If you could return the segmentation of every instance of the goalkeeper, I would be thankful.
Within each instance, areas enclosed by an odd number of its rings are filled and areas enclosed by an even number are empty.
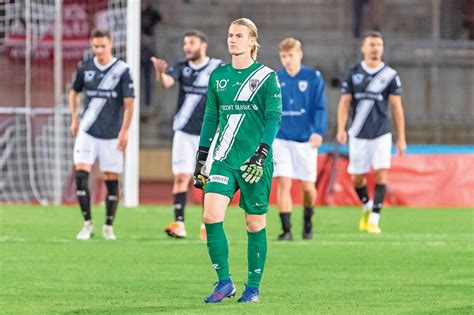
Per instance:
[[[195,174],[195,186],[205,190],[203,221],[206,226],[208,251],[219,281],[213,293],[204,299],[206,303],[220,302],[223,298],[235,295],[236,290],[231,278],[228,263],[228,245],[223,226],[226,210],[237,189],[241,191],[240,206],[245,212],[248,240],[248,280],[244,291],[238,302],[259,302],[259,286],[265,264],[267,248],[266,231],[266,216],[271,186],[273,167],[271,146],[279,127],[281,116],[281,93],[276,74],[273,70],[257,62],[256,58],[258,46],[257,39],[257,28],[251,20],[243,18],[231,23],[228,33],[228,50],[232,57],[232,63],[218,68],[211,73],[203,125],[201,132]],[[221,130],[214,153],[214,161],[209,175],[203,168],[217,127]]]

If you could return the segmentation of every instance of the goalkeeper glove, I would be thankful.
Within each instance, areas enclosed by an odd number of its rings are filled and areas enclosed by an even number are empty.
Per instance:
[[[194,187],[198,188],[199,189],[204,190],[209,175],[207,170],[205,166],[206,162],[209,152],[209,148],[200,146],[197,153],[196,158],[196,165],[195,170],[193,175],[194,183]]]
[[[243,172],[242,177],[246,182],[253,183],[257,183],[261,178],[263,174],[263,170],[264,162],[267,157],[270,150],[270,145],[263,143],[261,143],[256,150],[253,156],[248,159],[244,165],[240,168]]]

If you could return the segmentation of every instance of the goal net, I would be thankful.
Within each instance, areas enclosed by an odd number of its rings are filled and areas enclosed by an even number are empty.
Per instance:
[[[125,60],[127,56],[127,4],[136,2],[139,7],[139,1],[115,0],[19,0],[0,2],[0,64],[3,70],[1,75],[0,100],[0,203],[28,203],[55,204],[76,202],[72,157],[74,140],[69,132],[70,118],[67,97],[78,62],[91,57],[89,46],[89,33],[94,27],[108,28],[112,33],[115,55]]]

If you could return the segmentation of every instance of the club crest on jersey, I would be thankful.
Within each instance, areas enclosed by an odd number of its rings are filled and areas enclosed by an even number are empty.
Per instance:
[[[93,80],[95,76],[95,71],[91,70],[92,71],[85,71],[84,74],[84,80],[85,82],[89,82]]]
[[[305,92],[307,89],[308,85],[308,81],[302,80],[304,81],[299,81],[298,84],[299,89],[301,92]]]
[[[185,67],[182,72],[183,76],[186,77],[190,77],[192,73],[192,69],[189,67]]]
[[[256,90],[260,80],[258,79],[250,79],[249,86],[251,91],[254,92]]]
[[[352,76],[352,80],[354,85],[360,85],[362,82],[364,78],[364,75],[362,74],[353,74]]]

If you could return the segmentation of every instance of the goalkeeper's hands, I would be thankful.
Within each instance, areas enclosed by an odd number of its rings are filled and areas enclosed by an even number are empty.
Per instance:
[[[209,152],[209,148],[203,147],[200,146],[197,153],[196,158],[196,165],[195,170],[193,175],[194,183],[193,182],[194,186],[195,187],[199,189],[204,190],[206,185],[209,174],[208,171],[205,166],[206,162]]]
[[[268,155],[270,150],[270,146],[262,142],[258,147],[253,155],[246,161],[244,165],[241,166],[240,170],[243,171],[242,177],[246,182],[251,183],[256,183],[260,180],[263,175],[264,162]]]

